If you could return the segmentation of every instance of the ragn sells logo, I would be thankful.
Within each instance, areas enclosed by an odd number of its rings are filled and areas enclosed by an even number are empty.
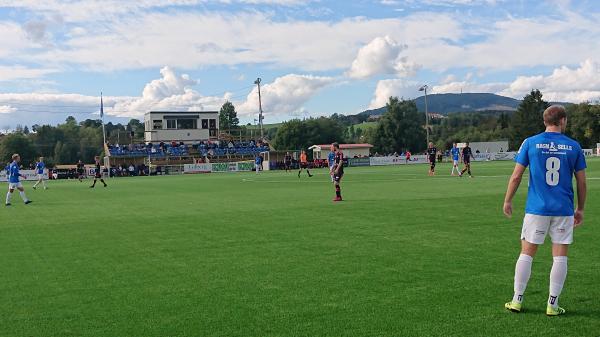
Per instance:
[[[550,142],[550,144],[544,143],[539,144],[541,143],[536,144],[536,148],[539,149],[545,149],[549,151],[550,152],[555,152],[563,150],[571,151],[572,150],[572,146],[571,145],[561,144],[555,144],[554,142]]]

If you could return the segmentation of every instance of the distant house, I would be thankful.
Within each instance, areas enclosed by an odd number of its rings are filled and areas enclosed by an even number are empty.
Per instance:
[[[365,143],[361,144],[340,144],[340,149],[343,153],[345,157],[349,158],[360,157],[368,157],[370,154],[370,149],[374,146],[370,144]],[[327,155],[330,151],[331,144],[324,144],[322,145],[314,145],[308,148],[313,151],[313,159],[327,159]]]

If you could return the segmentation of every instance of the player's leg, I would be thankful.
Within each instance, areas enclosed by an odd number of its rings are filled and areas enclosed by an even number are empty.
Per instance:
[[[340,181],[342,176],[336,175],[334,179],[334,187],[336,196],[334,200],[335,201],[342,201],[341,190]]]
[[[45,179],[42,178],[44,177],[40,178],[40,180],[45,191],[47,188],[47,186],[45,182]]]
[[[562,291],[567,274],[568,264],[568,249],[573,240],[573,217],[552,217],[550,229],[550,234],[553,244],[552,248],[553,260],[552,268],[550,273],[549,288],[549,295],[547,307],[547,315],[554,316],[564,314],[565,310],[558,306],[558,299]]]
[[[505,308],[514,312],[520,312],[524,294],[531,274],[532,261],[537,251],[539,245],[543,243],[549,228],[550,222],[550,218],[548,217],[526,214],[523,223],[521,238],[521,251],[515,266],[514,285],[514,292],[512,301],[505,304]]]
[[[18,184],[17,188],[19,192],[20,196],[25,204],[28,204],[32,202],[27,198],[27,197],[24,191],[24,190],[23,186],[19,183],[19,186]]]
[[[5,202],[6,206],[7,206],[11,205],[11,201],[12,193],[14,192],[14,188],[9,184],[9,189],[6,196],[6,200]]]
[[[107,187],[107,185],[103,179],[104,178],[100,178],[100,181],[103,183],[104,187]]]
[[[40,184],[42,179],[40,178],[38,178],[38,179],[34,185],[31,187],[34,189],[36,189],[39,184]]]
[[[94,188],[95,187],[97,180],[95,176],[93,182],[93,183],[90,187],[90,188]]]
[[[303,167],[303,166],[301,163],[299,169],[298,174],[298,178],[300,178],[300,175],[302,171]]]
[[[307,164],[306,170],[309,177],[312,177],[312,175],[309,170],[308,166]]]
[[[468,173],[471,178],[472,176],[471,169],[471,165],[470,161],[467,165],[467,173]]]

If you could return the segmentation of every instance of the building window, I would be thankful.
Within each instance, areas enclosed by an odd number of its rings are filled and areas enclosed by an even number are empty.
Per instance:
[[[162,129],[162,120],[153,120],[153,129]]]
[[[176,120],[174,119],[167,119],[167,129],[176,129]]]
[[[209,128],[209,124],[208,119],[202,119],[201,124],[202,122],[202,129],[207,129]]]
[[[197,120],[195,119],[177,119],[177,129],[197,129]]]
[[[210,119],[209,122],[209,128],[212,129],[216,129],[216,120],[214,119]]]

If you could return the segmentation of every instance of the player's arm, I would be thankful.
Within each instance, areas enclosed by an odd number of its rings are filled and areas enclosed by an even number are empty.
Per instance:
[[[581,170],[577,172],[576,171],[575,176],[577,188],[577,207],[575,211],[574,217],[575,219],[574,224],[575,228],[583,223],[585,203],[586,199],[587,191],[587,187],[585,170]]]
[[[504,201],[503,210],[504,214],[508,217],[512,217],[512,201],[515,195],[522,180],[523,174],[526,168],[524,165],[517,163],[511,176],[508,185],[507,190]]]

